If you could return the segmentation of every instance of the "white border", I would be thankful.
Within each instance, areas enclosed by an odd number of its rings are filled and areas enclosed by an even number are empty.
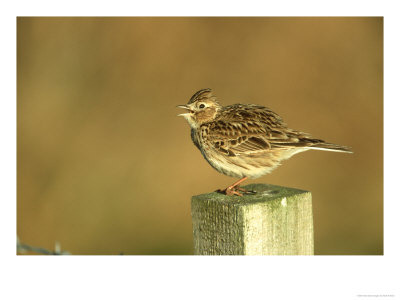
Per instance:
[[[397,143],[399,125],[397,104],[400,100],[399,93],[399,31],[398,10],[394,1],[283,1],[273,4],[263,1],[229,1],[217,2],[208,0],[199,2],[179,1],[143,1],[139,3],[124,1],[15,1],[1,12],[1,64],[2,108],[0,112],[2,149],[1,156],[1,182],[2,190],[1,227],[2,231],[1,262],[2,287],[0,297],[4,299],[160,299],[168,298],[183,299],[358,299],[357,294],[395,294],[397,300],[400,296],[397,279],[399,247],[398,238],[398,227],[399,197],[396,191],[397,184],[395,174],[399,171]],[[16,111],[15,106],[16,16],[36,16],[119,16],[130,15],[158,16],[163,15],[182,16],[231,15],[250,16],[384,16],[385,36],[385,234],[385,255],[373,257],[348,256],[328,257],[145,257],[15,257],[15,205]]]

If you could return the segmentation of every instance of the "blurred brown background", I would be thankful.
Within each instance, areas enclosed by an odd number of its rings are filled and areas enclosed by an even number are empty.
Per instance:
[[[58,240],[64,250],[77,254],[193,254],[190,208],[190,196],[224,188],[235,180],[218,173],[208,165],[191,141],[188,125],[184,119],[176,116],[181,111],[174,106],[186,103],[196,90],[210,87],[223,105],[241,102],[265,105],[280,114],[290,127],[311,133],[314,137],[353,147],[353,155],[312,150],[295,156],[269,175],[247,183],[260,182],[311,190],[313,197],[316,254],[383,254],[383,18],[69,18],[25,18],[17,18],[17,116],[18,148],[17,179],[17,234],[24,243],[51,249]]]

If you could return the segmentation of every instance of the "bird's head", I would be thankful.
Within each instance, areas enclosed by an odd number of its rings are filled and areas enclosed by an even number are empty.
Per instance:
[[[182,108],[186,110],[186,112],[178,115],[179,116],[183,116],[188,122],[191,128],[197,128],[201,125],[208,122],[213,121],[216,117],[221,106],[213,95],[211,89],[202,89],[194,94],[186,105],[179,105],[176,107]]]

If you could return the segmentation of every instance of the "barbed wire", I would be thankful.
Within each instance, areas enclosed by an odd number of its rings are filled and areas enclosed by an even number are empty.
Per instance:
[[[19,238],[17,236],[17,253],[21,253],[22,254],[28,252],[32,252],[40,254],[49,255],[68,255],[72,254],[67,251],[61,250],[61,246],[59,242],[57,240],[55,243],[54,251],[43,248],[31,246],[27,244],[21,242]]]

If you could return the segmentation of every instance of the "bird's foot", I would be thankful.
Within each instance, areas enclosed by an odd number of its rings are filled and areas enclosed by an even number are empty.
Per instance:
[[[238,186],[231,186],[227,188],[224,191],[226,195],[231,196],[236,195],[241,197],[242,196],[244,195],[238,191],[240,190],[241,191],[246,191]]]
[[[237,185],[238,186],[230,186],[223,190],[217,190],[217,192],[230,196],[232,196],[236,195],[241,197],[243,194],[248,195],[252,195],[256,193],[255,191],[249,191]]]
[[[222,190],[220,189],[216,190],[216,192],[226,195],[231,196],[235,195],[239,196],[243,196],[243,194],[238,191],[235,187],[229,187],[227,188]]]

